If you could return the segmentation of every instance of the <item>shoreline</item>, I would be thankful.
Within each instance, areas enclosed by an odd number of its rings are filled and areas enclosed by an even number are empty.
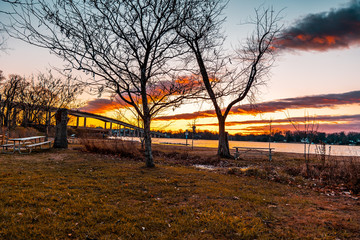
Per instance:
[[[211,147],[201,147],[195,146],[192,148],[190,144],[190,146],[170,144],[165,144],[153,143],[154,150],[158,150],[159,146],[163,151],[172,151],[187,152],[193,154],[197,154],[203,156],[214,157],[217,153],[217,148]],[[275,149],[272,153],[273,161],[276,161],[282,158],[292,158],[302,160],[304,159],[304,153],[284,152],[280,152]],[[360,162],[360,156],[350,156],[326,155],[326,159],[337,160],[342,160],[349,159],[354,160]],[[242,155],[246,158],[267,159],[269,155],[261,154],[255,152],[251,152],[244,155]],[[317,161],[319,155],[314,153],[310,153],[310,159]],[[236,149],[230,149],[230,154],[234,155]],[[236,159],[232,161],[237,161]]]
[[[360,156],[360,146],[336,145],[325,145],[326,151],[326,155],[334,156],[355,157]],[[271,148],[275,148],[274,152],[293,153],[304,154],[304,143],[288,143],[276,142],[278,143],[270,142]],[[229,141],[230,153],[234,152],[234,147],[241,147],[264,148],[268,148],[268,142],[261,142],[239,141]],[[185,140],[186,139],[170,138],[165,139],[163,138],[154,138],[152,143],[157,144],[166,141],[168,145],[185,145]],[[194,147],[202,147],[214,149],[217,149],[217,140],[194,140]],[[316,154],[316,147],[320,145],[312,144],[310,146],[310,154]],[[188,144],[191,148],[191,141],[188,140]],[[182,140],[184,143],[181,143]]]

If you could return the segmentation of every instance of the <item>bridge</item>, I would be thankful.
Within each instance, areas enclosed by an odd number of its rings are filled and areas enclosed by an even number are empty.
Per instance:
[[[81,111],[77,110],[68,110],[68,114],[76,117],[76,126],[74,126],[78,128],[81,127],[80,124],[80,118],[84,119],[83,127],[87,128],[86,127],[86,122],[87,118],[90,118],[99,120],[104,122],[104,127],[103,129],[111,131],[113,130],[113,125],[116,125],[115,124],[119,126],[118,131],[119,136],[124,136],[126,135],[126,131],[127,129],[130,136],[139,137],[143,136],[143,129],[139,127],[119,120],[99,115],[91,113]],[[164,134],[160,132],[151,131],[152,138],[153,137],[165,137],[165,134]]]
[[[77,110],[67,109],[68,115],[76,117],[76,126],[69,126],[67,127],[84,128],[88,128],[86,124],[87,119],[96,119],[104,122],[104,128],[101,129],[102,131],[106,130],[111,131],[116,131],[118,136],[125,136],[142,137],[145,131],[140,127],[131,124],[115,119],[87,112]],[[49,124],[52,117],[50,112],[56,112],[59,108],[41,106],[41,105],[31,106],[42,110],[42,111],[46,112],[45,116],[46,120],[45,121]],[[17,113],[16,109],[26,109],[27,105],[28,104],[16,102],[11,102],[11,106]],[[151,131],[151,137],[165,137],[164,133],[153,131]],[[80,118],[83,118],[83,124],[84,125],[80,126]],[[4,105],[4,101],[0,101],[0,106]],[[114,129],[114,125],[117,125],[117,129]]]

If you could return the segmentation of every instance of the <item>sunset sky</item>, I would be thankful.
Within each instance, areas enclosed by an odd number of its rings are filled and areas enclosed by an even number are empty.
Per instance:
[[[274,129],[285,130],[293,130],[287,119],[286,114],[297,120],[302,120],[305,114],[314,115],[319,123],[319,131],[331,132],[348,131],[360,131],[360,1],[328,0],[231,0],[225,12],[227,19],[224,29],[227,39],[224,47],[228,49],[234,48],[250,34],[254,26],[246,23],[248,18],[254,15],[254,8],[261,5],[265,7],[272,6],[278,11],[282,9],[284,28],[287,38],[281,41],[281,52],[273,68],[267,86],[262,87],[255,108],[246,102],[234,106],[228,118],[226,127],[230,134],[267,133],[270,118]],[[27,76],[45,71],[52,66],[61,67],[62,61],[45,49],[40,49],[17,40],[7,38],[8,49],[6,53],[0,53],[0,69],[6,75],[14,73]],[[210,103],[198,103],[185,105],[173,111],[172,109],[153,120],[152,128],[171,130],[188,129],[190,124],[196,121],[197,129],[217,131],[217,119]],[[98,98],[84,94],[83,99],[88,103],[82,110],[114,117],[114,110],[122,106],[106,98]]]

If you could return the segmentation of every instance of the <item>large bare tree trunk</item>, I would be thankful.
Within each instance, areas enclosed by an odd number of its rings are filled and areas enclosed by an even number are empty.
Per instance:
[[[233,158],[231,154],[230,153],[228,138],[228,134],[225,130],[225,120],[222,116],[220,119],[219,117],[219,133],[218,152],[218,156],[228,158]]]
[[[242,101],[250,94],[257,91],[251,91],[264,83],[263,79],[267,74],[273,63],[274,50],[273,46],[274,40],[279,39],[280,27],[276,24],[280,19],[279,15],[275,13],[272,8],[259,12],[260,8],[255,10],[256,15],[255,22],[256,28],[253,34],[249,36],[245,44],[240,49],[236,50],[236,55],[232,56],[223,51],[222,45],[225,40],[221,27],[225,19],[222,15],[228,1],[214,0],[209,5],[208,1],[196,1],[192,3],[190,14],[191,18],[185,22],[184,26],[178,28],[178,33],[185,41],[194,57],[190,61],[196,61],[205,87],[208,94],[208,99],[212,101],[219,123],[219,135],[218,156],[231,158],[227,136],[225,129],[225,121],[233,106]],[[238,63],[234,66],[230,67],[232,58],[237,59]],[[224,98],[232,97],[227,106],[222,106],[226,101]]]
[[[146,167],[148,167],[150,168],[155,166],[153,159],[152,152],[152,148],[151,144],[152,144],[151,138],[150,125],[150,118],[149,116],[144,118],[144,135],[145,149],[145,153]]]
[[[63,148],[68,149],[67,134],[68,113],[68,110],[66,109],[60,109],[56,112],[55,116],[56,120],[56,134],[53,147],[56,148]]]
[[[152,154],[151,137],[150,126],[151,120],[151,116],[149,108],[148,103],[146,88],[145,84],[141,84],[141,91],[143,106],[143,112],[144,132],[145,153],[146,168],[147,167],[151,168],[155,167]],[[143,76],[145,71],[143,69],[142,74]],[[144,80],[144,75],[143,77]]]

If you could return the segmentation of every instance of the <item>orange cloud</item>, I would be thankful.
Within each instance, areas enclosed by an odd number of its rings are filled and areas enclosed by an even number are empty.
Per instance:
[[[319,131],[328,132],[336,132],[343,131],[347,132],[351,131],[358,132],[360,124],[360,114],[350,115],[328,116],[317,116],[314,122],[319,124]],[[269,120],[250,120],[248,121],[235,121],[227,122],[226,125],[228,127],[228,131],[234,132],[235,131],[257,134],[262,134],[267,131],[269,131]],[[294,131],[294,128],[287,118],[282,119],[278,119],[272,120],[272,129],[274,132],[279,131]],[[213,127],[219,125],[216,123],[211,123],[207,124],[197,124],[198,127]],[[292,121],[297,122],[301,124],[304,120],[304,117],[297,117],[292,119]]]
[[[267,102],[260,103],[255,106],[248,104],[242,105],[237,107],[233,107],[229,114],[236,115],[254,115],[260,113],[283,111],[287,109],[317,108],[333,107],[350,104],[360,104],[360,91],[354,91],[345,93],[337,94],[326,94],[322,95],[306,96],[302,97],[281,99]],[[161,116],[154,119],[155,120],[187,120],[191,119],[200,118],[216,117],[216,114],[214,110],[209,110],[205,111],[181,114],[166,116]]]
[[[152,87],[153,88],[148,89],[149,98],[151,98],[155,100],[165,100],[167,96],[173,96],[187,94],[199,90],[202,85],[201,79],[197,76],[196,75],[192,75],[190,76],[183,76],[176,79],[172,81],[164,81],[160,82]]]
[[[316,14],[309,14],[289,28],[283,32],[283,37],[276,42],[276,47],[282,49],[312,50],[321,51],[326,51],[332,49],[343,48],[347,48],[351,46],[360,44],[360,1],[351,1],[353,2],[346,7]]]
[[[195,91],[201,87],[201,80],[197,76],[193,75],[194,76],[190,76],[180,77],[173,81],[166,81],[160,82],[152,87],[148,87],[148,101],[166,101],[167,97],[179,95],[187,93],[191,91]],[[87,102],[87,105],[78,110],[94,113],[105,113],[108,111],[114,110],[122,108],[130,107],[130,105],[128,104],[118,96],[115,96],[114,100],[104,99],[97,99]],[[142,99],[135,95],[130,95],[137,104],[142,104]],[[130,102],[130,96],[125,95],[124,98]]]
[[[97,99],[87,102],[87,105],[79,109],[81,111],[83,111],[93,113],[99,113],[97,114],[105,113],[109,111],[110,111],[124,107],[123,106],[123,105],[117,102],[111,100],[105,99]]]
[[[345,124],[323,124],[319,125],[318,133],[319,132],[333,133],[340,132],[359,132],[359,123],[347,123]],[[251,126],[240,129],[231,129],[227,130],[232,132],[237,131],[242,134],[246,133],[257,134],[265,134],[269,133],[269,125],[265,125],[261,126]],[[292,125],[288,124],[289,125],[272,125],[272,132],[282,131],[283,132],[290,131],[294,131],[295,130]]]

